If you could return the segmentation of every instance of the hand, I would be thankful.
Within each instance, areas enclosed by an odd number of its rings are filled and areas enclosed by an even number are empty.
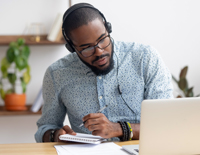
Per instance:
[[[121,127],[119,123],[114,123],[108,120],[106,116],[104,114],[100,113],[92,113],[83,117],[83,122],[86,121],[84,125],[90,131],[92,131],[92,134],[95,135],[102,136],[100,137],[106,138],[119,137],[123,135],[123,133]]]
[[[65,126],[64,127],[60,129],[55,132],[54,141],[57,142],[65,142],[67,141],[63,141],[59,139],[59,136],[65,134],[76,135],[76,133],[67,125]]]

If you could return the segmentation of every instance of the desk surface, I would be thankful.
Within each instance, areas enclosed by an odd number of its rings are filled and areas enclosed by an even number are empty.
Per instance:
[[[0,144],[0,154],[3,155],[57,155],[56,148],[55,150],[54,145],[59,145],[68,144],[66,143],[25,143],[23,144]],[[124,145],[139,144],[139,141],[127,141],[125,142],[115,142],[116,144],[120,146]]]

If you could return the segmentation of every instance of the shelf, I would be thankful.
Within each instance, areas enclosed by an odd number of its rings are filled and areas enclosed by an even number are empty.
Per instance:
[[[0,106],[0,116],[6,116],[21,115],[37,115],[42,114],[41,111],[41,110],[35,113],[31,111],[30,110],[30,109],[32,105],[27,105],[26,108],[27,106],[27,110],[25,111],[7,111],[5,108],[5,106]]]
[[[27,45],[60,45],[65,44],[65,43],[64,39],[60,40],[61,41],[52,42],[47,40],[47,35],[43,35],[41,36],[41,40],[38,42],[37,42],[32,39],[34,37],[30,35],[0,35],[0,45],[8,45],[11,43],[9,42],[15,41],[19,38],[24,38],[26,42]]]

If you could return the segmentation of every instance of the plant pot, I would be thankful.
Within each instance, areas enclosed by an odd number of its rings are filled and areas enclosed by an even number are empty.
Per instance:
[[[5,106],[6,110],[15,111],[20,111],[27,110],[27,107],[25,106],[26,102],[26,94],[16,94],[12,93],[14,94],[6,94],[5,97],[4,103],[5,101]]]

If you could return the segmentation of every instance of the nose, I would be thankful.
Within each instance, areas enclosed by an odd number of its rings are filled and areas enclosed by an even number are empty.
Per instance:
[[[95,48],[95,54],[93,55],[97,56],[101,56],[103,54],[104,50],[105,49],[100,49],[97,45]]]

